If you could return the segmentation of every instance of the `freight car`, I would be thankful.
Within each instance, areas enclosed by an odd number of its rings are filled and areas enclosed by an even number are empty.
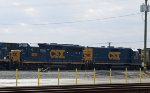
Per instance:
[[[36,46],[31,46],[30,44],[26,43],[0,43],[0,70],[13,70],[17,68],[24,70],[37,70],[37,68],[50,69],[56,69],[59,67],[62,69],[74,69],[78,66],[78,69],[93,69],[94,67],[97,69],[107,69],[111,68],[124,69],[125,67],[132,68],[138,68],[141,66],[142,62],[142,57],[141,59],[142,54],[141,50],[137,51],[133,51],[132,49],[128,48],[118,48],[110,47],[106,48],[102,47],[86,47],[78,45],[68,44],[62,44],[50,43],[52,44],[44,43],[40,43]],[[149,55],[150,54],[146,55],[149,56]],[[149,63],[149,58],[148,61]]]

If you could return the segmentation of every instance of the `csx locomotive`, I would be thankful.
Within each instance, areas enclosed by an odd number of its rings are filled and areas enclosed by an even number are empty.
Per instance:
[[[142,52],[140,49],[137,51],[133,51],[132,49],[128,48],[122,48],[106,47],[108,48],[102,47],[86,47],[78,45],[69,44],[65,44],[49,43],[51,44],[45,43],[38,43],[38,46],[31,46],[30,44],[26,43],[5,43],[1,42],[0,45],[0,70],[13,70],[17,68],[23,70],[37,70],[37,68],[50,69],[57,69],[58,67],[62,69],[75,69],[76,67],[79,69],[93,69],[94,67],[97,69],[101,69],[118,68],[118,69],[127,67],[130,68],[138,68],[141,66],[142,62]],[[149,62],[150,58],[149,60],[150,49],[147,49],[147,62]]]

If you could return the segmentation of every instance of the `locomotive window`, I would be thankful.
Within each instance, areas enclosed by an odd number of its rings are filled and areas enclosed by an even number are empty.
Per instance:
[[[75,52],[75,54],[78,54],[78,52]]]
[[[33,52],[33,49],[30,50]]]
[[[44,49],[40,49],[41,54],[42,53],[45,53],[47,51]]]

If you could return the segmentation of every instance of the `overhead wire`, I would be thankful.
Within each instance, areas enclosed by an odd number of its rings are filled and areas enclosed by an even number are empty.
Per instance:
[[[126,41],[121,41],[123,42],[111,42],[111,44],[120,44],[121,43],[125,44],[128,43],[126,44],[131,43],[143,43],[145,41],[131,41],[133,42],[129,41],[130,42]],[[109,42],[101,42],[99,43],[94,43],[90,45],[99,44],[109,44]],[[150,41],[146,41],[149,42],[150,42]],[[88,46],[90,46],[89,44]]]
[[[87,22],[100,21],[106,20],[119,18],[131,16],[138,15],[142,13],[132,13],[130,14],[122,15],[109,17],[103,18],[94,19],[82,20],[71,21],[57,22],[46,23],[42,23],[34,24],[35,23],[31,24],[26,24],[29,25],[36,25],[36,26],[40,25],[44,25],[57,24],[67,24],[78,23]],[[20,25],[18,24],[0,24],[1,25]]]

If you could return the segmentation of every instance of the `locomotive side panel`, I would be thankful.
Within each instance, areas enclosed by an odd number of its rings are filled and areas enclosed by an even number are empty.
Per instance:
[[[133,58],[131,57],[133,57],[132,54],[132,50],[130,49],[126,49],[112,48],[94,48],[93,51],[94,49],[93,54],[94,59],[93,57],[94,62],[101,64],[127,64],[131,63],[131,62]]]
[[[53,63],[60,62],[66,63],[77,62],[81,62],[82,60],[82,54],[83,56],[82,49],[84,48],[80,47],[71,45],[70,46],[62,45],[40,45],[40,50],[45,51],[45,53],[41,53],[41,56],[45,55],[45,56],[47,60],[47,62]]]

